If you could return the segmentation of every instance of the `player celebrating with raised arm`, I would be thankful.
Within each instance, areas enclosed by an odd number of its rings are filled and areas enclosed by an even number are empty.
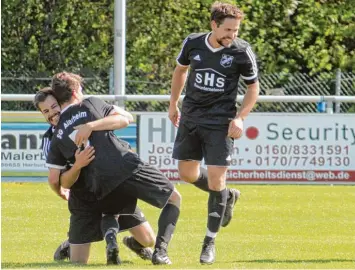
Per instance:
[[[209,191],[207,232],[203,244],[200,259],[201,264],[212,264],[215,260],[215,238],[223,220],[224,215],[228,213],[227,224],[231,216],[231,206],[228,202],[228,191],[226,187],[226,175],[233,151],[233,140],[241,137],[243,130],[243,122],[255,104],[259,93],[258,77],[255,56],[249,44],[237,36],[243,16],[243,12],[234,5],[216,2],[212,5],[210,21],[212,31],[208,33],[192,34],[185,39],[181,50],[177,58],[178,64],[173,72],[169,113],[169,118],[178,129],[173,152],[173,158],[179,160],[178,166],[181,179],[187,182],[193,183],[198,187]],[[247,91],[238,114],[236,110],[236,100],[239,77],[241,77],[247,85]],[[186,81],[186,95],[183,101],[181,115],[178,108],[178,102]],[[207,172],[200,168],[200,163],[203,158],[207,166]]]
[[[83,226],[76,228],[75,224],[71,224],[71,228],[81,233],[74,234],[74,238],[79,237],[80,241],[74,240],[77,244],[71,257],[69,256],[70,250],[69,240],[64,241],[58,248],[54,255],[54,260],[62,260],[71,258],[72,261],[77,262],[86,263],[89,256],[90,243],[96,241],[102,240],[104,235],[106,235],[107,244],[112,246],[108,248],[108,264],[115,264],[120,262],[118,254],[112,254],[118,249],[115,236],[110,239],[111,234],[115,234],[116,230],[120,232],[129,230],[133,237],[125,237],[123,240],[124,244],[143,259],[151,259],[152,255],[151,249],[146,247],[154,245],[155,237],[154,233],[150,225],[138,207],[136,209],[132,215],[119,215],[118,220],[119,228],[115,227],[115,216],[111,215],[106,215],[102,217],[98,209],[94,210],[96,203],[96,199],[86,191],[87,196],[83,197],[83,190],[78,190],[74,185],[73,189],[74,195],[74,201],[78,201],[77,199],[83,200],[88,207],[80,210],[91,212],[86,217],[87,222],[83,223]],[[60,106],[52,94],[51,88],[47,87],[37,92],[34,99],[34,104],[37,109],[40,110],[47,122],[51,125],[42,138],[42,147],[45,157],[47,157],[54,130],[58,123],[60,115]],[[68,165],[68,170],[80,170],[91,162],[94,157],[94,153],[93,148],[86,148],[84,151],[77,151],[75,158],[75,162],[73,166]],[[69,203],[69,209],[72,213],[72,223],[78,218],[74,218],[77,214],[76,209],[73,209],[73,205],[79,205],[79,202]],[[124,113],[122,109],[117,108],[116,111]],[[131,117],[128,112],[127,117]]]

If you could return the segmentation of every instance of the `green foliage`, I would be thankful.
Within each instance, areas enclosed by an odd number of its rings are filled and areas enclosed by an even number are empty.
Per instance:
[[[51,72],[63,69],[107,69],[113,62],[113,1],[102,0],[94,1],[64,0],[58,1],[27,0],[29,1],[3,1],[2,6],[2,70],[34,70],[40,72]],[[265,72],[293,71],[297,70],[316,72],[339,68],[352,69],[355,62],[354,54],[355,10],[352,1],[340,0],[334,1],[318,0],[301,1],[291,0],[280,0],[264,1],[242,0],[237,2],[246,15],[239,34],[252,44],[259,57]],[[179,0],[135,0],[127,2],[127,71],[129,76],[137,76],[131,72],[143,74],[144,78],[151,80],[167,77],[172,71],[175,58],[185,37],[192,32],[209,31],[209,9],[212,1],[193,0],[189,1]]]
[[[114,0],[81,1],[77,0],[33,0],[23,1],[15,0],[2,2],[2,61],[1,66],[3,74],[9,71],[20,76],[29,71],[39,75],[48,77],[55,72],[62,70],[79,72],[83,75],[98,74],[106,80],[104,84],[100,84],[97,89],[92,89],[91,93],[108,93],[108,71],[113,63],[113,44]],[[335,71],[338,67],[345,71],[352,71],[355,66],[355,6],[352,0],[241,0],[236,2],[246,15],[240,30],[240,36],[249,42],[258,56],[261,72],[289,74],[295,72],[314,74],[326,71]],[[127,5],[127,47],[126,51],[127,93],[144,94],[168,94],[172,71],[183,41],[187,35],[193,32],[202,32],[209,31],[209,9],[214,0],[128,0]],[[155,82],[142,84],[136,81]],[[149,109],[152,104],[143,107]],[[15,91],[24,91],[22,88]]]
[[[109,1],[93,1],[63,0],[59,1],[51,0],[29,0],[27,1],[3,1],[2,6],[2,70],[10,70],[15,71],[30,70],[39,72],[50,73],[64,69],[68,69],[76,71],[87,68],[100,70],[108,68],[112,62],[112,53],[113,49],[112,38],[113,4]]]

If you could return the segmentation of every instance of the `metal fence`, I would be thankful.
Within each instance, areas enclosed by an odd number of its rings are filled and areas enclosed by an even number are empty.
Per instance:
[[[260,74],[261,95],[286,95],[309,96],[317,95],[326,96],[330,95],[349,96],[355,96],[355,74],[351,72],[342,72],[339,70],[334,73],[330,72],[312,75],[300,73],[286,74],[281,73],[275,74]],[[3,94],[34,94],[38,89],[50,85],[50,74],[35,74],[32,72],[22,72],[18,74],[5,71],[2,72],[1,86]],[[135,76],[131,74],[127,77],[126,86],[126,94],[163,95],[168,95],[170,91],[170,81],[149,81],[141,80],[142,76]],[[84,74],[85,80],[85,85],[84,89],[87,94],[113,94],[112,79],[112,75],[109,70],[108,72],[91,72]],[[277,102],[273,103],[261,103],[256,105],[255,112],[316,112],[316,104],[308,103],[290,103]],[[168,102],[155,101],[139,102],[128,102],[125,103],[128,109],[132,111],[167,111],[168,106]],[[2,102],[2,110],[34,110],[33,105],[29,102]],[[350,103],[334,104],[334,112],[355,112],[355,105]],[[246,87],[243,83],[240,83],[239,94],[244,94]]]

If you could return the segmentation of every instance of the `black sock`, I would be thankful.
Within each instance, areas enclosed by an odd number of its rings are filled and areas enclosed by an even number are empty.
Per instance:
[[[138,250],[136,249],[141,249],[145,247],[139,243],[133,236],[129,236],[131,237],[128,237],[128,242],[129,246],[133,247],[131,248]]]
[[[195,185],[198,188],[204,191],[209,192],[211,191],[208,185],[208,173],[206,168],[200,167],[200,173],[199,177],[196,181],[191,184]],[[226,188],[228,193],[227,192],[227,197],[228,199],[231,194],[229,188]]]
[[[180,213],[180,209],[176,206],[172,204],[167,204],[163,209],[160,215],[158,222],[158,231],[157,238],[155,246],[155,248],[162,248],[166,249],[169,242],[175,229],[176,224]]]
[[[101,227],[102,233],[106,241],[106,242],[110,240],[116,239],[116,234],[118,233],[119,229],[119,225],[115,216],[113,215],[106,215],[102,217],[101,223]]]
[[[212,233],[217,233],[219,230],[222,220],[225,211],[228,194],[228,193],[227,189],[225,189],[221,191],[210,191],[210,193],[208,203],[208,221],[207,226],[208,230]]]
[[[209,192],[210,190],[208,186],[208,176],[207,169],[200,167],[200,173],[199,178],[192,184],[194,185],[198,188],[204,191]]]

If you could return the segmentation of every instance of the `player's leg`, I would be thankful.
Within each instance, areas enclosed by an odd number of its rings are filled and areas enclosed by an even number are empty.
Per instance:
[[[215,258],[215,251],[214,242],[221,225],[222,219],[226,208],[226,204],[228,195],[225,185],[225,178],[227,167],[208,166],[209,178],[209,186],[211,191],[209,192],[208,207],[207,232],[203,242],[203,246],[200,258],[200,263],[210,264],[214,262]]]
[[[85,244],[70,244],[70,259],[72,263],[88,264],[87,263],[89,258],[90,252],[91,243],[87,243]]]
[[[70,261],[74,263],[80,263],[85,264],[88,262],[90,250],[90,243],[103,240],[103,236],[101,230],[101,212],[97,211],[96,199],[93,196],[92,200],[83,200],[81,195],[72,190],[70,195],[68,204],[71,215],[70,218],[69,237],[70,249]]]
[[[199,131],[197,126],[188,121],[186,121],[180,124],[174,145],[173,158],[179,160],[178,167],[181,180],[191,183],[200,189],[206,192],[210,192],[211,191],[208,184],[208,173],[206,169],[199,166],[203,156],[203,148],[202,150],[203,139],[199,136],[198,131]],[[237,200],[240,198],[240,192],[235,189],[231,189],[227,188],[228,197],[226,210],[222,222],[222,226],[225,227],[230,223],[233,215],[233,209]],[[208,132],[212,132],[214,134],[213,129]]]
[[[148,221],[146,221],[130,229],[129,230],[129,231],[133,238],[137,243],[137,244],[136,248],[140,247],[141,248],[150,247],[154,247],[156,238],[156,236],[151,226]]]
[[[103,214],[102,216],[101,225],[102,233],[106,242],[106,249],[107,265],[117,265],[121,263],[121,261],[119,257],[119,250],[117,242],[117,234],[119,230],[119,225],[116,216],[111,214]]]
[[[120,215],[118,219],[119,224],[120,228],[120,232],[128,230],[132,236],[127,236],[123,238],[123,242],[129,249],[135,253],[140,257],[145,260],[151,260],[153,251],[150,247],[153,247],[155,243],[155,234],[152,228],[149,223],[145,218],[144,215],[137,205],[134,214],[130,215]]]
[[[132,177],[121,184],[124,191],[129,194],[138,198],[154,206],[162,209],[158,222],[158,231],[153,256],[152,260],[153,264],[171,264],[171,262],[167,255],[167,248],[173,234],[180,212],[180,208],[181,196],[172,183],[165,177],[163,173],[156,168],[146,163],[144,163],[140,169]]]
[[[202,138],[203,136],[203,152],[206,163],[208,167],[208,181],[210,192],[209,191],[208,208],[208,217],[206,237],[205,237],[200,258],[200,263],[210,264],[214,262],[215,258],[215,249],[214,242],[221,225],[223,217],[225,213],[228,196],[228,192],[226,188],[226,173],[231,159],[230,156],[232,154],[233,146],[233,140],[227,136],[228,127],[222,127],[224,126],[213,129],[209,127],[199,127],[199,133]]]

